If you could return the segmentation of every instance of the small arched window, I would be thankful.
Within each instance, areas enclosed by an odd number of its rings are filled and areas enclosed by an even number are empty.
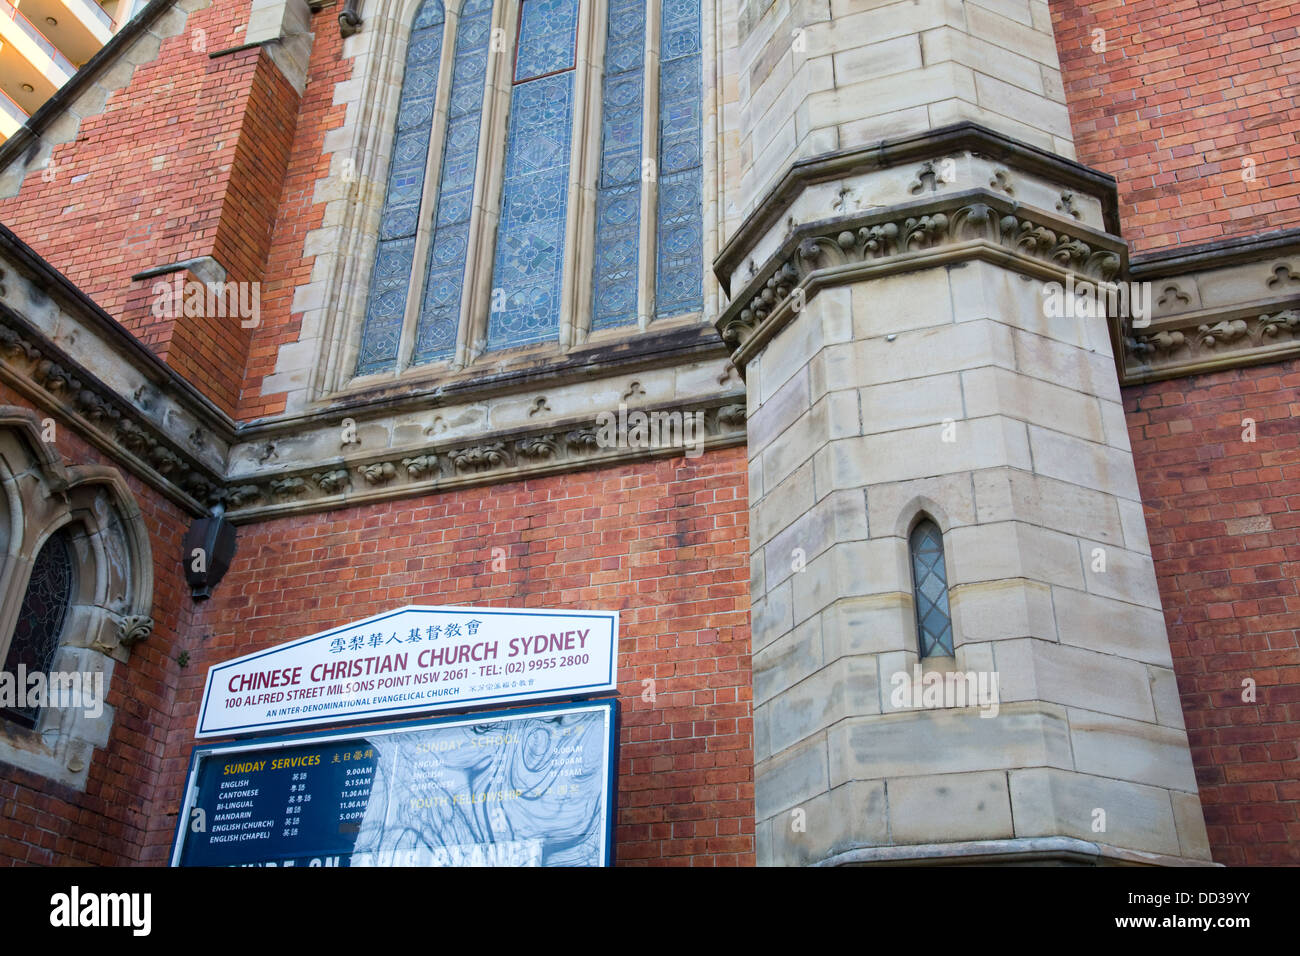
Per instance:
[[[5,658],[4,670],[21,681],[24,674],[49,673],[52,667],[74,592],[74,562],[67,529],[62,527],[50,536],[37,554],[19,610],[15,630]],[[36,726],[40,708],[32,706],[20,708],[7,708],[4,713],[9,718],[29,726]]]
[[[920,658],[954,655],[954,642],[948,598],[948,584],[941,531],[932,519],[924,518],[914,526],[909,538],[909,544]]]

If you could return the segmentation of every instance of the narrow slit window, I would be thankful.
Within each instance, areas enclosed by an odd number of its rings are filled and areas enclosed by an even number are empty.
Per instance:
[[[919,649],[921,658],[933,656],[951,656],[955,653],[948,595],[948,584],[941,532],[935,523],[927,518],[917,524],[909,538]]]

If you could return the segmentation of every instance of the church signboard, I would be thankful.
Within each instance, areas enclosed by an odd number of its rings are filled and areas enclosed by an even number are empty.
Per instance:
[[[410,606],[217,664],[208,671],[195,734],[197,739],[250,734],[313,726],[548,699],[581,697],[616,689],[618,612],[614,611],[518,610],[495,608]]]
[[[340,866],[610,865],[611,858],[616,766],[617,700],[566,703],[381,726],[339,729],[298,736],[198,746],[193,755],[171,860],[177,866]]]

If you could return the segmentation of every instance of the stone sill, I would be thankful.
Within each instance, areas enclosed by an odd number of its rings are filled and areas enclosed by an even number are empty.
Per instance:
[[[1070,837],[1037,837],[899,846],[859,847],[843,851],[813,865],[818,866],[864,866],[1011,865],[1153,866],[1202,867],[1223,866],[1212,861],[1132,850]]]

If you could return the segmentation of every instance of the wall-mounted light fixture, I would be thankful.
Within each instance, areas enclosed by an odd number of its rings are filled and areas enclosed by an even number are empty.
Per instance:
[[[192,590],[192,596],[195,601],[205,600],[211,596],[212,591],[228,570],[236,549],[236,530],[232,523],[225,517],[223,504],[213,507],[212,516],[196,519],[192,524],[184,537],[182,561],[187,581]]]

